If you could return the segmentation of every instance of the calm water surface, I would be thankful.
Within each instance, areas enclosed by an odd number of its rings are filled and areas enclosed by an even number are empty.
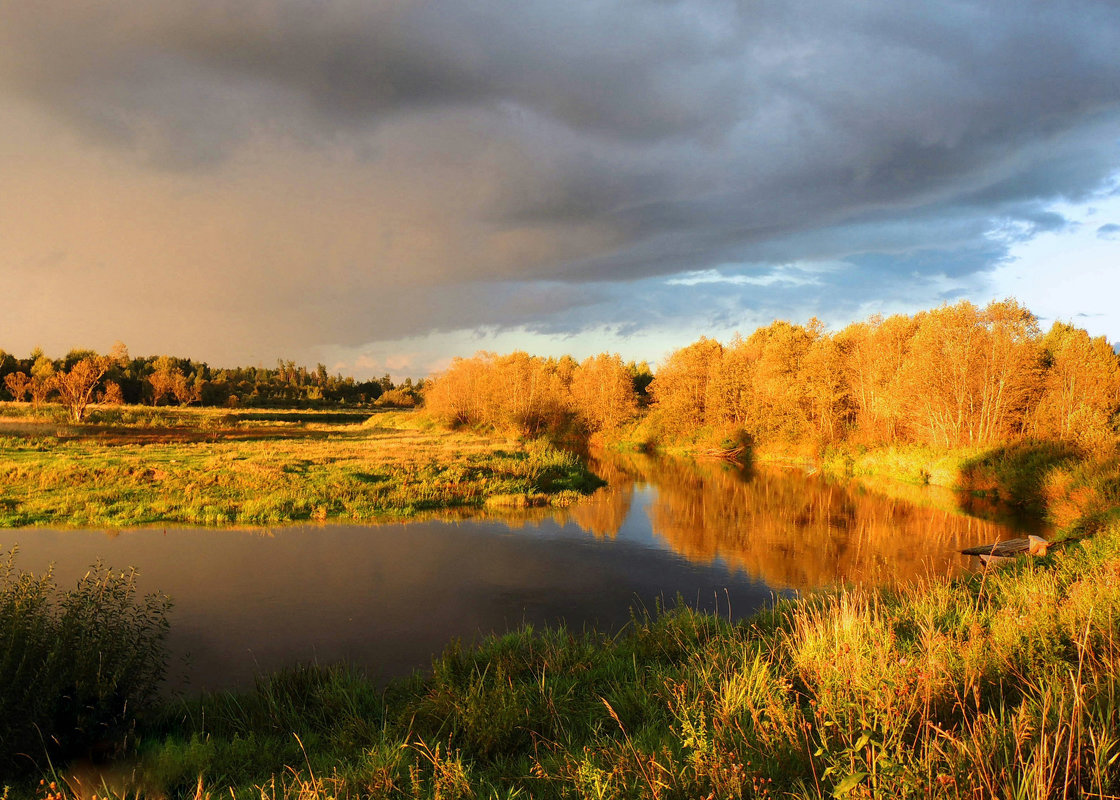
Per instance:
[[[60,586],[68,586],[95,561],[139,568],[143,590],[164,592],[173,598],[170,685],[175,689],[223,688],[249,684],[256,673],[302,662],[350,660],[383,679],[424,667],[455,637],[466,641],[529,623],[617,629],[629,620],[631,607],[682,597],[687,603],[741,618],[776,594],[846,582],[914,580],[926,575],[952,573],[969,565],[956,549],[1036,531],[1028,522],[997,518],[993,509],[961,509],[954,493],[896,485],[872,488],[832,482],[794,470],[763,468],[745,472],[723,464],[612,456],[593,461],[610,485],[575,507],[448,518],[376,526],[303,525],[265,531],[155,528],[119,532],[33,529],[0,530],[0,550],[19,544],[21,568],[40,572],[53,562]]]

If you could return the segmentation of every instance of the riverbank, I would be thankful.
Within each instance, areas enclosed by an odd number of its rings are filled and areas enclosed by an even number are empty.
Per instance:
[[[409,411],[350,414],[328,412],[121,408],[94,411],[89,425],[66,425],[49,409],[30,415],[23,404],[0,404],[0,527],[37,526],[127,527],[161,523],[219,526],[334,520],[365,521],[405,518],[431,509],[566,503],[601,484],[577,457],[540,443],[433,428]]]
[[[891,590],[837,591],[784,602],[741,624],[681,608],[638,619],[618,637],[564,630],[524,631],[489,640],[473,650],[451,646],[429,672],[381,690],[346,668],[300,669],[263,677],[252,692],[210,695],[165,707],[138,730],[135,763],[99,774],[97,792],[115,797],[220,796],[315,798],[338,797],[975,797],[1111,796],[1120,788],[1120,708],[1116,688],[1120,680],[1120,526],[1113,525],[1094,537],[1000,570]],[[78,776],[62,787],[63,797],[87,796],[92,788]]]
[[[640,423],[607,445],[620,451],[642,450],[680,457],[727,457],[743,464],[757,463],[786,465],[862,483],[880,492],[898,493],[883,482],[923,486],[936,486],[974,497],[1018,507],[1046,519],[1051,526],[1067,533],[1090,533],[1101,529],[1117,516],[1120,505],[1120,452],[1090,454],[1066,443],[1030,440],[986,447],[937,448],[920,445],[859,446],[847,443],[821,448],[807,444],[743,444],[730,437],[699,433],[696,441],[660,443]]]
[[[831,797],[1110,796],[1120,791],[1120,705],[1116,700],[1120,673],[1120,524],[1112,522],[1090,539],[1068,542],[1045,556],[950,581],[926,580],[891,588],[830,591],[783,602],[741,623],[680,608],[639,617],[617,637],[591,631],[523,630],[466,649],[453,644],[427,671],[382,689],[362,675],[342,667],[306,668],[263,676],[252,691],[212,694],[141,711],[138,727],[129,728],[129,756],[108,769],[71,765],[52,774],[61,797],[215,797],[231,793],[240,797]]]
[[[1026,441],[997,447],[942,449],[914,446],[867,448],[836,448],[825,451],[818,463],[822,470],[841,477],[858,479],[883,478],[914,484],[939,486],[1021,507],[1046,516],[1051,524],[1062,531],[1088,533],[1102,529],[1115,517],[1120,506],[1120,456],[1090,455],[1062,443]]]

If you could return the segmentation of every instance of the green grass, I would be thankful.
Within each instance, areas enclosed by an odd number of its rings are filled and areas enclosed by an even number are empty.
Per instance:
[[[168,522],[201,525],[256,525],[312,520],[370,520],[405,517],[436,509],[568,502],[600,484],[577,457],[547,445],[431,428],[408,413],[384,411],[359,424],[331,412],[230,412],[209,410],[111,409],[102,413],[125,416],[82,426],[61,425],[34,418],[0,419],[0,526],[134,526]]]

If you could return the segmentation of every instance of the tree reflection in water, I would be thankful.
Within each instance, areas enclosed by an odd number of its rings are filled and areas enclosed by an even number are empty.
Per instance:
[[[984,511],[973,498],[966,500],[949,491],[898,484],[865,485],[835,481],[799,470],[767,467],[746,471],[728,463],[599,453],[592,463],[609,485],[587,500],[557,514],[600,538],[614,537],[630,512],[635,484],[653,487],[649,513],[653,534],[676,553],[692,562],[709,564],[718,559],[732,569],[741,570],[775,588],[806,589],[840,583],[905,581],[959,570],[969,562],[957,553],[958,548],[1020,535],[1015,526],[963,513],[962,502],[971,512]]]

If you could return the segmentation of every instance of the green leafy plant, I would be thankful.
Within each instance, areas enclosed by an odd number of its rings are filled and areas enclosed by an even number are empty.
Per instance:
[[[0,705],[0,766],[30,768],[51,757],[83,754],[95,757],[113,752],[123,745],[139,711],[152,704],[165,671],[168,598],[157,595],[137,596],[135,570],[115,571],[98,563],[68,591],[58,591],[51,572],[37,575],[17,569],[15,549],[0,558]]]

